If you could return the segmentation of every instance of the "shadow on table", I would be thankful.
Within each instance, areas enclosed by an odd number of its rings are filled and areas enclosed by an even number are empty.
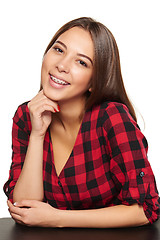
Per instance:
[[[153,225],[144,226],[140,227],[132,228],[110,229],[95,229],[73,228],[63,228],[65,229],[48,228],[28,227],[15,224],[12,229],[10,239],[15,240],[20,240],[18,239],[25,240],[55,240],[53,239],[60,240],[73,240],[71,239],[80,240],[152,240],[158,240],[158,232],[157,228]]]

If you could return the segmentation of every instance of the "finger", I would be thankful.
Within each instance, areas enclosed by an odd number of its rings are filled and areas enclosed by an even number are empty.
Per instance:
[[[11,216],[13,220],[17,223],[22,225],[26,225],[23,221],[23,217],[19,215],[12,213],[11,212]]]
[[[10,210],[14,208],[14,205],[8,200],[7,199],[7,203],[9,210]]]
[[[46,98],[42,98],[44,99],[39,99],[31,103],[30,101],[30,106],[28,103],[29,110],[33,113],[39,109],[40,107],[44,107],[43,108],[47,106],[50,106],[51,108],[51,110],[49,108],[49,111],[52,111],[54,110],[54,112],[59,112],[59,109],[58,104]]]
[[[40,106],[37,108],[37,114],[40,113],[38,114],[43,113],[46,111],[55,113],[56,112],[57,112],[56,108],[47,104],[44,104]]]
[[[52,100],[50,99],[45,95],[44,94],[43,90],[42,90],[28,103],[28,107],[33,104],[37,104],[42,102],[40,101],[46,101],[43,103],[47,102],[46,103],[52,106],[58,111],[59,111],[58,104]]]
[[[9,209],[8,209],[10,213],[11,214],[22,215],[23,213],[21,208],[17,207],[16,207],[9,201],[7,201],[7,202]]]
[[[45,104],[41,105],[38,105],[33,107],[30,112],[31,114],[31,116],[38,118],[36,117],[40,118],[39,117],[41,118],[42,114],[47,111],[50,112],[55,113],[56,111],[57,110],[53,107],[49,105]]]
[[[17,207],[20,208],[33,208],[37,206],[37,202],[39,201],[33,200],[21,200],[23,201],[16,202],[13,204]]]
[[[21,221],[17,220],[14,219],[15,222],[22,225],[26,225]]]
[[[58,104],[55,102],[51,100],[45,96],[43,96],[45,97],[41,99],[40,103],[45,104],[47,104],[51,106],[57,110],[58,111],[59,111]]]
[[[19,224],[24,225],[26,224],[23,222],[23,217],[19,215],[12,213],[11,212],[11,216],[14,221]]]
[[[10,213],[11,217],[17,222],[22,222],[22,216],[14,213]]]
[[[7,200],[7,204],[9,208],[12,204],[11,201]]]

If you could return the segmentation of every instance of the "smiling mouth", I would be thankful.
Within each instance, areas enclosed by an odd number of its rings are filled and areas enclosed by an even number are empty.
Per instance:
[[[71,84],[63,80],[61,80],[55,77],[50,74],[49,74],[51,78],[51,80],[55,82],[56,84],[63,85],[69,85]]]

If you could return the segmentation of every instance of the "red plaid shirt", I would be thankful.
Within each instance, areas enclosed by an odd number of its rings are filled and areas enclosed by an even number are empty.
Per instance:
[[[120,103],[110,102],[106,102],[102,104],[94,107],[86,112],[82,123],[74,146],[70,156],[59,176],[57,176],[54,164],[52,144],[49,129],[47,130],[44,142],[43,163],[44,195],[44,200],[56,208],[63,209],[89,209],[102,208],[121,204],[128,205],[136,203],[143,206],[145,214],[151,223],[157,220],[160,214],[160,203],[153,173],[147,158],[147,142],[136,123],[131,116],[126,106]],[[13,153],[9,179],[4,186],[4,190],[9,199],[12,201],[14,187],[22,169],[27,149],[31,127],[29,111],[26,102],[17,108],[17,110],[13,119],[13,127],[12,131],[13,143]]]

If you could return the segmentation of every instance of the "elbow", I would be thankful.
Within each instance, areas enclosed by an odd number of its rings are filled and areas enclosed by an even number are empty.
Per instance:
[[[146,218],[145,218],[140,225],[142,226],[150,224],[150,221]]]
[[[133,220],[134,217],[134,221],[133,226],[141,226],[150,224],[150,222],[145,213],[143,206],[137,205],[139,204],[136,204],[132,205],[130,209],[131,209],[132,213],[131,215]]]
[[[142,206],[138,206],[140,211],[139,214],[140,212],[139,216],[138,214],[136,215],[140,217],[139,218],[138,221],[139,219],[139,226],[147,225],[151,223],[150,222],[146,215],[144,210]]]

